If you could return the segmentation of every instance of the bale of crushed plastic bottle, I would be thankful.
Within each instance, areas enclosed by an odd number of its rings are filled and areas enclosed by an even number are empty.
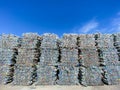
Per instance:
[[[114,65],[115,66],[120,65],[119,57],[118,57],[116,49],[111,50],[107,49],[108,50],[104,50],[102,53],[103,59],[103,63],[104,61],[105,65],[110,66]]]
[[[116,85],[120,84],[120,66],[107,66],[103,68],[104,75],[103,82],[108,85]]]
[[[115,47],[119,48],[120,46],[120,33],[115,34],[113,35],[114,39],[114,43]]]
[[[57,79],[56,75],[56,71],[57,71],[56,67],[52,66],[40,66],[38,63],[37,70],[37,82],[36,80],[35,85],[52,85],[56,84],[56,79]]]
[[[79,71],[79,68],[78,67],[68,66],[58,66],[59,72],[58,77],[60,78],[57,80],[57,84],[60,85],[79,85],[78,75]]]
[[[85,68],[86,67],[82,67],[80,68],[81,74],[81,81],[80,81],[82,85],[87,86],[96,86],[103,85],[101,74],[101,68],[100,68],[96,66],[92,66]]]
[[[76,48],[77,46],[77,39],[78,35],[76,34],[64,34],[60,41],[62,41],[60,43],[60,47],[65,48]]]
[[[96,46],[99,48],[114,48],[114,43],[113,36],[110,34],[99,34],[97,41],[98,45]]]
[[[36,33],[27,33],[23,34],[23,36],[21,45],[22,47],[20,48],[27,48],[25,49],[29,48],[27,49],[37,48],[38,43],[40,43],[41,39],[41,37]]]
[[[17,58],[16,63],[17,64],[28,66],[32,66],[33,65],[37,62],[39,61],[40,52],[40,48],[41,38],[37,33],[26,33],[24,34],[23,35],[23,39],[22,37],[21,45],[18,49],[18,54]]]
[[[95,44],[96,46],[94,35],[92,34],[86,34],[88,35],[84,34],[80,34],[78,37],[78,44],[79,48],[83,48],[81,49],[85,48],[89,48],[94,49],[96,48]]]
[[[33,77],[32,76],[34,72],[34,68],[30,66],[21,65],[17,65],[15,68],[14,75],[14,79],[12,83],[14,85],[31,85],[33,83],[32,80]]]
[[[41,65],[46,66],[59,64],[58,63],[59,51],[58,50],[54,50],[47,48],[49,49],[41,49],[40,63]]]
[[[44,33],[46,34],[42,35],[41,48],[45,48],[56,49],[58,48],[58,36],[56,34]]]
[[[7,35],[6,34],[2,34],[1,37],[0,41],[1,45],[0,43],[0,48],[7,49],[11,49],[16,47],[18,43],[18,38],[20,38],[16,36],[11,34]]]
[[[1,70],[0,74],[1,78],[0,80],[1,84],[7,84],[12,82],[13,80],[14,70],[14,66],[17,53],[16,54],[16,49],[14,48],[17,48],[18,43],[17,39],[18,41],[18,37],[13,35],[5,35],[5,34],[1,36],[1,40],[0,41],[1,41],[0,52],[0,58],[1,56],[0,61],[0,66],[1,69],[0,72]]]
[[[79,56],[81,64],[86,67],[93,66],[99,66],[99,60],[98,53],[96,49],[81,49],[81,55]]]
[[[79,63],[78,60],[78,49],[72,48],[67,49],[65,48],[61,48],[60,59],[61,64],[66,65],[77,65]]]
[[[18,49],[18,55],[16,60],[16,64],[29,65],[27,66],[32,65],[33,65],[35,61],[37,61],[39,57],[39,52],[35,52],[37,51],[33,49],[32,50],[20,49]]]

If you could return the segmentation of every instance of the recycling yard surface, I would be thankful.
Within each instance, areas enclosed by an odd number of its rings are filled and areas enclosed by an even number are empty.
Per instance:
[[[86,87],[80,86],[0,86],[0,90],[119,90],[120,86],[116,85],[112,85],[114,86],[90,86]]]
[[[35,33],[26,33],[21,37],[20,37],[10,34],[11,35],[2,34],[0,37],[0,90],[6,90],[10,88],[16,90],[32,90],[34,89],[39,90],[37,89],[46,90],[62,90],[66,89],[73,90],[73,89],[80,90],[108,90],[106,89],[113,90],[118,90],[120,83],[120,33],[112,34],[79,34],[64,34],[62,38],[59,38],[56,34],[52,34],[48,33],[41,35],[39,35]]]

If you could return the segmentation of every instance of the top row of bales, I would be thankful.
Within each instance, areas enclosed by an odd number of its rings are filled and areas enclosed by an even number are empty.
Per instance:
[[[60,38],[55,34],[46,33],[41,36],[35,33],[25,33],[24,35],[23,33],[24,40],[27,40],[27,38],[31,38],[30,41],[31,39],[30,43],[31,41],[32,43],[32,39],[36,39],[34,40],[33,41],[41,40],[41,48],[50,48],[57,49],[58,47],[58,46],[62,48],[74,48],[78,47],[83,48],[95,48],[96,43],[95,42],[96,37],[98,40],[97,41],[101,44],[98,44],[102,47],[113,47],[113,38],[112,34],[99,34],[97,35],[99,36],[95,37],[95,34],[78,34],[80,35],[76,34],[64,34],[62,38]],[[18,42],[20,43],[20,41],[22,38],[21,39],[17,36],[11,34],[7,35],[6,34],[2,34],[0,37],[0,48],[10,48],[15,47]],[[118,34],[115,35],[119,36],[119,32]],[[119,38],[120,37],[117,37],[117,41]],[[31,45],[30,47],[32,47]]]
[[[48,34],[44,34],[42,37],[41,46],[41,48],[49,48],[53,49],[51,48],[57,49],[59,45],[60,48],[75,48],[79,47],[83,48],[88,47],[95,47],[95,42],[94,35],[92,34],[84,34],[80,35],[74,34],[64,34],[62,38],[59,39],[57,35],[53,34],[52,34],[46,33]]]

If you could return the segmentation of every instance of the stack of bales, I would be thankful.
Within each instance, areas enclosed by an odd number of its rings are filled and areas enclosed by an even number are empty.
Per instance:
[[[118,52],[119,60],[120,62],[120,33],[115,34],[113,35],[114,39],[114,45]]]
[[[39,50],[40,36],[39,38],[38,34],[34,33],[25,33],[27,34],[23,34],[23,36],[20,47],[18,49],[18,55],[17,57],[15,70],[14,75],[14,79],[13,84],[16,85],[30,85],[32,84],[36,81],[37,75],[36,69],[37,70],[36,64],[38,63],[36,63],[39,59]]]
[[[14,66],[17,53],[17,51],[18,39],[19,38],[13,35],[8,35],[2,34],[4,35],[0,36],[0,84],[4,84],[11,83],[13,80],[14,70]]]
[[[47,33],[43,35],[42,38],[40,50],[41,55],[40,57],[40,61],[37,66],[37,72],[38,76],[37,80],[36,85],[51,85],[56,84],[57,77],[56,72],[57,74],[57,68],[54,66],[57,66],[58,62],[57,64],[59,55],[58,42],[58,36],[54,34],[51,34]]]
[[[82,85],[88,86],[101,85],[103,84],[101,78],[101,70],[99,66],[99,61],[98,54],[95,41],[94,35],[92,34],[85,35],[83,34],[84,35],[79,35],[78,38],[79,54],[79,60],[81,67],[80,65],[80,69],[79,73],[80,72],[79,76],[80,82]]]
[[[119,63],[118,59],[117,50],[115,48],[113,43],[114,43],[112,35],[108,34],[99,34],[98,37],[97,41],[98,45],[97,46],[99,50],[100,54],[100,57],[101,65],[118,65]]]
[[[60,61],[60,65],[58,66],[59,72],[58,77],[59,75],[59,80],[56,82],[60,85],[74,85],[79,84],[78,75],[79,71],[79,67],[76,66],[79,64],[78,60],[78,56],[77,41],[77,35],[75,34],[64,34],[62,40],[61,38],[60,49],[60,59],[59,57]]]
[[[119,79],[120,78],[118,72],[119,72],[117,68],[119,67],[120,63],[119,58],[117,54],[118,53],[117,50],[114,45],[114,39],[112,35],[110,34],[98,34],[97,37],[98,35],[97,43],[98,45],[97,46],[99,53],[100,62],[103,73],[102,71],[103,78],[102,79],[105,84],[112,84],[110,85],[118,84],[119,82],[118,78]]]

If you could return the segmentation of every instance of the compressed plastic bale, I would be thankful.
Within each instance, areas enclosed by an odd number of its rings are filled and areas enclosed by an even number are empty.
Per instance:
[[[59,79],[57,80],[57,84],[60,85],[79,85],[78,75],[79,71],[79,68],[78,67],[74,67],[70,66],[72,67],[68,66],[60,66],[58,67],[59,71],[59,75],[58,73]]]
[[[120,79],[119,81],[120,77],[119,72],[120,66],[107,66],[103,68],[104,74],[103,82],[106,84],[111,85],[118,85],[120,83]]]
[[[36,43],[37,45],[38,40],[31,40],[33,39],[27,40],[28,39],[24,40],[26,39],[21,40],[23,41],[21,45],[22,45],[22,48],[36,48]]]
[[[104,65],[109,65],[107,66],[111,65],[115,65],[113,66],[120,65],[119,58],[117,51],[115,48],[106,48],[108,49],[103,48],[99,50],[101,50],[100,54],[99,52],[99,57],[101,60],[101,62],[99,63],[103,64],[104,62]]]
[[[97,43],[98,43],[97,47],[102,48],[114,48],[114,44],[113,37],[111,34],[99,34],[98,36]]]
[[[9,35],[3,34],[2,34],[1,39],[0,43],[1,41],[0,48],[8,49],[11,48],[16,48],[16,47],[18,43],[18,37],[14,35],[10,34]]]
[[[5,75],[6,77],[5,72],[6,71],[4,71],[2,66],[0,66],[0,85],[2,85],[6,83],[5,80]]]
[[[80,81],[82,85],[89,86],[96,86],[103,85],[101,74],[101,68],[94,66],[89,66],[91,67],[83,68],[85,67],[80,68],[82,74],[81,81]]]
[[[30,49],[26,48],[18,48],[18,54],[16,62],[18,64],[23,64],[28,66],[31,65],[35,64],[39,59],[40,55],[40,53],[39,48],[31,48],[33,49],[29,48]]]
[[[0,81],[2,84],[7,84],[13,81],[13,75],[14,71],[13,73],[14,69],[14,66],[13,66],[15,62],[13,60],[15,59],[15,55],[13,50],[7,49],[3,49],[1,50],[0,51],[0,57],[1,55],[0,61],[0,65],[1,71],[0,69],[1,73],[1,77],[2,79],[1,80],[3,81]]]
[[[41,49],[40,63],[42,65],[56,65],[58,63],[59,51],[58,50],[46,49]]]
[[[17,65],[14,72],[14,79],[12,83],[14,85],[31,85],[32,81],[31,82],[32,78],[31,80],[33,72],[33,68],[30,66]]]
[[[62,64],[66,64],[67,65],[68,64],[69,65],[73,64],[71,65],[77,65],[79,63],[78,60],[78,49],[70,48],[72,49],[61,48],[61,52],[60,55],[61,53],[60,57],[61,55],[60,61]]]
[[[41,47],[42,48],[46,48],[57,49],[58,47],[58,36],[54,34],[46,33],[42,36]]]
[[[118,34],[114,34],[113,38],[114,36],[114,44],[117,48],[120,47],[120,33],[116,33]]]
[[[85,35],[86,34],[82,34],[78,36],[78,46],[81,48],[90,48],[95,49],[96,48],[95,44],[96,46],[94,35],[93,34],[89,34]]]
[[[77,39],[78,35],[76,34],[64,34],[62,38],[61,39],[60,47],[65,48],[74,48],[72,47],[76,48],[77,46]]]
[[[81,49],[81,55],[79,56],[81,64],[85,66],[85,67],[94,66],[99,66],[99,62],[98,53],[96,49]]]
[[[115,34],[113,35],[114,41],[114,45],[117,51],[118,51],[119,61],[120,59],[120,33]]]
[[[56,84],[56,77],[57,79],[56,75],[56,71],[57,69],[53,66],[40,66],[38,63],[37,70],[37,80],[35,84],[36,85],[52,85]]]
[[[115,51],[111,52],[103,52],[103,59],[107,66],[108,65],[116,65],[114,66],[119,65],[120,65],[119,58],[117,54],[117,52],[113,52]]]
[[[26,39],[34,39],[32,38],[37,39],[38,39],[38,36],[40,36],[36,33],[23,33],[23,35],[22,36]]]
[[[13,72],[11,71],[13,71],[11,67],[7,66],[4,66],[4,65],[0,67],[0,84],[3,84],[1,85],[6,84],[9,82],[9,83],[12,82],[13,78]]]
[[[21,48],[25,48],[27,49],[30,48],[28,49],[37,48],[39,47],[36,45],[40,44],[41,38],[38,34],[34,33],[26,33],[22,35],[24,36],[23,37],[21,43]]]
[[[7,50],[3,49],[1,50],[0,51],[0,58],[1,56],[0,61],[0,65],[3,65],[1,64],[6,65],[11,65],[12,64],[12,60],[14,57],[13,58],[14,52],[12,50],[6,49]]]

